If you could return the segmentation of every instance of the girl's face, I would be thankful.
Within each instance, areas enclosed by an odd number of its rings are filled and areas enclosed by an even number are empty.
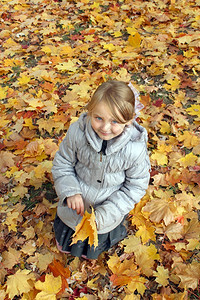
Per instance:
[[[102,100],[101,102],[97,104],[93,110],[90,115],[91,121],[91,125],[93,129],[101,139],[106,140],[110,140],[115,137],[119,136],[123,131],[125,126],[131,124],[132,120],[131,120],[124,124],[119,123],[114,119],[110,110],[108,106]]]

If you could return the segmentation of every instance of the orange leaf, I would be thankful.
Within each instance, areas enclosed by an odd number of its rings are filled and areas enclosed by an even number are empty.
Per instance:
[[[66,268],[58,261],[54,259],[52,263],[48,265],[50,266],[49,267],[54,276],[57,277],[60,275],[66,278],[69,278],[71,273],[69,269],[66,266]]]
[[[77,243],[78,240],[84,241],[85,239],[89,238],[88,242],[90,246],[94,245],[94,247],[97,247],[98,245],[98,240],[97,229],[96,227],[94,210],[92,207],[92,213],[90,214],[86,211],[81,221],[76,227],[75,233],[73,234],[72,243],[72,244]]]
[[[58,261],[54,259],[52,263],[48,265],[51,271],[55,277],[61,276],[62,282],[62,287],[60,292],[59,293],[59,294],[63,293],[66,288],[68,288],[68,285],[67,278],[69,278],[71,274],[70,270],[66,267],[66,268]]]

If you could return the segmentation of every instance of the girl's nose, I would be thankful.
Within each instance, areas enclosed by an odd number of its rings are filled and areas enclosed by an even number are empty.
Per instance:
[[[110,129],[110,123],[108,122],[109,123],[104,123],[102,127],[102,130],[106,132],[107,131]]]

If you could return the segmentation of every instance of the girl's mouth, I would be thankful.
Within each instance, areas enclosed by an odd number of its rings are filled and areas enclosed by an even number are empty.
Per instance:
[[[104,135],[109,135],[111,133],[105,132],[100,131],[101,134]]]

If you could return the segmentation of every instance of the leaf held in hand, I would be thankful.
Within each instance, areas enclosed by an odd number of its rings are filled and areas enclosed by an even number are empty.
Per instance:
[[[72,243],[73,244],[78,243],[76,242],[80,240],[83,241],[88,238],[88,243],[91,247],[93,244],[95,248],[96,247],[98,246],[98,240],[97,229],[96,227],[94,210],[92,207],[92,211],[91,214],[86,211],[81,221],[76,227],[75,233],[73,234]]]

